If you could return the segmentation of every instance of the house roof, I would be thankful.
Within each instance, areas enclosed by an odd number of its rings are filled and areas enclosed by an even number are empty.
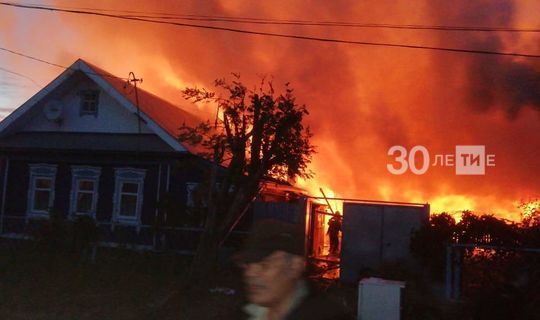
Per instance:
[[[200,146],[196,146],[180,142],[177,138],[180,126],[185,123],[190,126],[194,126],[202,121],[202,119],[171,103],[141,88],[137,88],[137,93],[127,81],[79,58],[59,76],[13,112],[0,123],[0,136],[11,135],[16,133],[9,129],[16,127],[17,123],[23,121],[25,114],[49,94],[76,73],[81,72],[92,80],[130,112],[139,115],[146,126],[158,136],[176,152],[188,152],[194,154],[198,154],[202,151]],[[137,105],[136,92],[138,96],[138,108]]]
[[[145,90],[138,87],[137,90],[139,110],[154,121],[171,136],[175,138],[178,136],[180,126],[185,123],[190,126],[194,126],[200,123],[202,119],[169,102]],[[97,74],[110,85],[119,93],[135,106],[137,105],[137,99],[134,88],[130,85],[125,80],[115,76],[104,70],[82,59],[78,59],[87,65]],[[199,147],[183,143],[182,145],[192,153],[196,154],[201,151]]]
[[[90,133],[42,132],[19,132],[0,139],[0,149],[3,150],[59,150],[92,151],[127,152],[137,152],[168,153],[175,151],[155,134],[141,134],[137,135],[112,133],[108,134],[100,133]]]
[[[202,119],[171,103],[141,88],[137,88],[137,98],[134,88],[126,80],[116,76],[82,59],[78,59],[54,80],[0,122],[0,148],[6,149],[65,150],[122,151],[130,152],[134,151],[167,153],[174,152],[198,154],[204,151],[203,147],[180,142],[177,138],[180,126],[184,124],[194,126],[200,123]],[[76,74],[83,74],[92,80],[132,114],[139,114],[145,125],[155,134],[84,133],[80,132],[30,132],[17,129],[19,124],[24,123],[26,114],[56,89]],[[279,190],[294,191],[299,191],[287,183],[265,179],[265,189]]]

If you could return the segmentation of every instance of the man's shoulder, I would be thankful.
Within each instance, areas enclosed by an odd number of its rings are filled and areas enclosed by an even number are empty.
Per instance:
[[[353,317],[343,304],[334,297],[323,294],[313,294],[308,296],[297,305],[287,317],[287,320],[300,320],[304,319],[317,320],[351,320]]]

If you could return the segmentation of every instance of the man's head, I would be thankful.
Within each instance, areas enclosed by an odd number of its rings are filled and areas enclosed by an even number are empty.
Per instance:
[[[272,307],[288,297],[296,288],[298,282],[302,277],[305,269],[304,248],[304,241],[302,229],[298,226],[275,220],[261,220],[255,224],[246,242],[245,248],[239,257],[239,261],[244,269],[247,295],[250,302],[267,307]]]

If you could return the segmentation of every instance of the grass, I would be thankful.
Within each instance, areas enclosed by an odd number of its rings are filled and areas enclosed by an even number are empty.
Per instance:
[[[100,319],[130,320],[141,319],[219,319],[221,315],[231,312],[242,303],[238,290],[240,285],[238,275],[234,270],[222,270],[223,276],[217,285],[236,288],[237,293],[231,296],[200,290],[185,290],[183,285],[189,259],[181,256],[131,252],[123,250],[99,248],[95,263],[83,261],[76,255],[52,252],[29,242],[7,242],[3,239],[0,243],[0,319],[13,320],[31,319],[35,320]]]
[[[215,273],[215,286],[235,289],[235,294],[212,293],[207,289],[194,287],[187,289],[185,285],[186,274],[190,261],[188,257],[170,254],[140,253],[119,249],[99,248],[95,262],[84,261],[76,254],[52,252],[34,242],[5,241],[0,239],[0,320],[83,320],[100,319],[129,320],[238,319],[236,312],[244,302],[240,271],[231,267],[223,267]],[[486,317],[477,315],[482,306],[493,308],[493,301],[464,300],[457,303],[450,303],[442,299],[442,288],[430,281],[418,265],[386,265],[364,276],[372,276],[407,281],[403,294],[403,319],[441,320],[462,319],[501,319],[505,317]],[[320,280],[314,283],[321,289],[345,302],[350,310],[356,311],[357,289],[355,285],[344,286],[334,282]],[[495,290],[494,294],[499,298],[506,293]],[[536,315],[537,311],[524,311],[525,314]],[[525,316],[519,319],[530,319]]]

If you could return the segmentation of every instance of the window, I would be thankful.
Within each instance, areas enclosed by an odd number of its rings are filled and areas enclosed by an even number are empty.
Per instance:
[[[199,183],[186,183],[186,190],[187,194],[186,201],[186,207],[193,208],[191,207],[196,207],[196,199],[200,197],[198,197],[198,193],[200,192]]]
[[[203,208],[207,207],[207,196],[208,190],[199,183],[193,182],[187,182],[186,185],[186,207],[191,208],[197,208],[195,207]],[[221,183],[217,182],[215,185],[216,191],[221,188]],[[229,193],[233,193],[233,186],[231,185],[229,189]]]
[[[54,197],[55,178],[57,169],[56,166],[43,164],[36,164],[34,165],[30,165],[30,176],[28,197],[27,206],[27,212],[30,214],[48,216],[49,210],[53,205]]]
[[[146,170],[129,168],[123,168],[115,170],[116,181],[115,185],[114,208],[115,221],[130,223],[137,223],[140,221],[140,217],[143,199],[143,190],[145,171]]]
[[[186,201],[186,207],[191,208],[207,208],[207,199],[208,195],[207,184],[203,185],[201,183],[189,182],[186,185],[186,190],[187,194]],[[215,185],[219,188],[219,183]]]
[[[133,218],[137,216],[137,202],[139,195],[139,188],[140,184],[137,182],[126,182],[121,182],[120,201],[119,215],[122,217],[126,217]]]
[[[206,189],[199,183],[192,182],[188,182],[186,185],[186,209],[185,214],[182,218],[182,222],[185,226],[196,227],[202,227],[204,223],[204,219],[206,215],[205,207],[207,209],[206,196],[207,191],[203,190]]]
[[[95,90],[86,90],[80,92],[81,105],[80,106],[80,115],[92,115],[97,116],[98,112],[99,98],[99,91]]]
[[[70,213],[78,215],[88,215],[95,216],[97,202],[99,178],[101,172],[99,168],[87,167],[72,167],[72,188]]]

